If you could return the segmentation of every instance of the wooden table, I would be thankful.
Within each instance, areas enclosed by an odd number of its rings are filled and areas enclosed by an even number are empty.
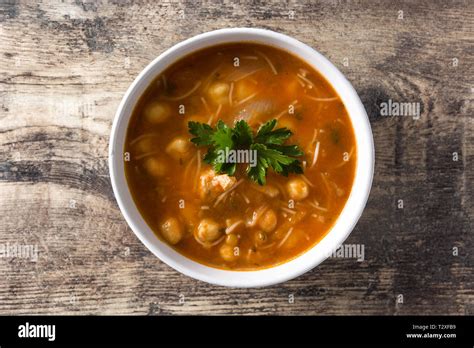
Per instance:
[[[0,0],[0,253],[0,314],[389,314],[474,314],[473,223],[473,187],[474,3],[470,1],[410,1],[398,3],[391,1],[339,1],[256,4],[173,2],[129,3],[125,1],[23,2]],[[107,166],[108,140],[114,114],[124,93],[137,74],[155,57],[177,42],[207,30],[241,26],[269,28],[292,36],[322,52],[347,76],[361,96],[371,120],[376,150],[374,185],[366,210],[346,243],[365,245],[365,260],[331,258],[309,273],[281,285],[258,289],[231,289],[213,286],[185,277],[158,260],[136,238],[121,215],[112,192]],[[421,107],[421,118],[380,116],[381,103],[389,101],[418,102]],[[37,259],[7,255],[5,248],[28,246],[37,246]]]

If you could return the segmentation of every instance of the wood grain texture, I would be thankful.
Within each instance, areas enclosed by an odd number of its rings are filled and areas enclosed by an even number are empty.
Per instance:
[[[195,2],[61,1],[22,2],[0,0],[0,244],[38,245],[38,261],[15,257],[0,257],[0,314],[303,314],[474,314],[473,213],[473,178],[474,8],[473,1],[393,1],[255,2]],[[125,222],[114,199],[108,175],[107,158],[108,138],[114,114],[126,89],[146,64],[170,46],[191,36],[214,29],[238,26],[269,28],[293,36],[322,52],[347,76],[361,96],[370,118],[375,139],[376,161],[374,182],[367,208],[347,243],[365,244],[365,262],[348,259],[330,259],[312,271],[290,282],[262,289],[227,289],[188,279],[159,261],[139,242]],[[422,113],[418,121],[405,117],[380,117],[380,103],[389,100],[421,103]],[[397,200],[403,199],[405,209],[397,209]],[[459,161],[453,161],[453,152],[459,153]],[[459,255],[453,256],[453,247],[458,247]],[[403,303],[397,303],[398,295],[403,295]]]

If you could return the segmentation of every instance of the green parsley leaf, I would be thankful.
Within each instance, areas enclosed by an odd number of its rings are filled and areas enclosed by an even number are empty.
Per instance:
[[[257,165],[253,167],[249,166],[247,168],[246,172],[250,179],[257,183],[261,185],[265,185],[266,183],[266,177],[268,166],[268,162],[263,158],[265,157],[257,156]],[[252,146],[256,146],[259,144],[255,144]],[[258,147],[257,150],[258,152]]]
[[[219,120],[216,126],[216,130],[214,130],[208,125],[204,126],[205,130],[204,136],[207,137],[201,141],[195,141],[198,146],[200,142],[207,143],[210,147],[204,158],[205,162],[212,165],[214,169],[217,173],[224,173],[231,176],[235,175],[236,167],[236,163],[226,163],[223,155],[233,148],[234,148],[233,133],[232,129],[227,126],[222,120]],[[211,130],[210,134],[207,132],[208,126]]]
[[[237,148],[248,148],[253,142],[253,134],[252,130],[245,120],[241,120],[237,122],[236,123],[233,130],[233,139],[235,144]]]
[[[273,130],[278,120],[274,119],[269,121],[262,125],[259,129],[255,140],[259,143],[270,144],[275,144],[280,145],[284,143],[293,133],[287,128],[280,128]]]
[[[267,147],[278,151],[288,156],[296,157],[304,155],[304,152],[296,145],[283,145],[267,144]]]
[[[188,123],[188,128],[190,133],[195,136],[195,137],[190,140],[195,144],[199,146],[207,146],[212,144],[212,142],[211,137],[214,131],[213,131],[212,127],[207,124],[191,121],[189,122]]]
[[[226,125],[222,120],[219,120],[216,125],[216,129],[211,137],[212,144],[217,151],[222,150],[231,149],[234,147],[233,134],[233,130]]]
[[[221,119],[217,123],[215,129],[206,124],[195,122],[188,122],[189,132],[196,137],[190,140],[198,146],[208,146],[208,150],[204,158],[205,162],[212,165],[214,170],[218,173],[224,173],[231,176],[235,175],[237,164],[226,162],[225,155],[231,150],[245,150],[256,151],[256,165],[252,167],[248,163],[246,171],[249,178],[261,185],[265,185],[267,172],[269,168],[281,175],[288,176],[290,172],[299,174],[303,173],[300,161],[296,158],[304,154],[297,145],[284,145],[285,141],[293,134],[288,128],[282,128],[274,129],[277,123],[275,119],[267,122],[259,128],[256,136],[254,136],[252,129],[245,120],[241,120],[236,123],[233,128],[229,127]]]
[[[267,148],[264,144],[252,144],[250,148],[252,150],[257,150],[257,156],[263,159],[275,172],[280,173],[282,172],[283,168],[282,166],[286,166],[292,163],[294,159],[290,157],[285,155],[278,151],[274,149]]]

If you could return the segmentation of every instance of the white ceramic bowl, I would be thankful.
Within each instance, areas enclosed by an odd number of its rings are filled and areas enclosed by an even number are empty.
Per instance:
[[[310,47],[291,37],[268,30],[244,28],[218,30],[198,35],[174,46],[163,53],[150,63],[139,75],[128,89],[120,104],[114,119],[109,146],[109,163],[112,186],[119,206],[127,222],[137,236],[145,245],[151,251],[164,262],[185,275],[213,284],[234,287],[253,287],[266,286],[286,281],[307,272],[325,260],[348,237],[363,211],[370,191],[373,174],[374,158],[373,137],[366,112],[355,90],[338,69],[323,56]],[[209,267],[186,258],[158,239],[139,213],[132,198],[125,177],[123,158],[124,144],[128,123],[136,102],[155,77],[179,59],[197,50],[218,44],[243,41],[259,43],[273,46],[287,51],[303,59],[326,78],[341,98],[348,112],[355,132],[357,148],[357,162],[355,180],[348,200],[334,226],[318,244],[298,257],[286,263],[271,268],[254,271],[229,271]]]

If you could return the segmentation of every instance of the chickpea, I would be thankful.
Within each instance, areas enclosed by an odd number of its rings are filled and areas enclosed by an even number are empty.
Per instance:
[[[292,200],[299,201],[305,199],[309,194],[309,188],[306,182],[303,180],[299,178],[294,178],[289,181],[286,186],[289,195]]]
[[[196,234],[200,241],[206,243],[210,243],[216,241],[222,234],[222,232],[218,223],[211,219],[206,218],[206,219],[201,220],[197,228],[197,232]]]
[[[170,244],[174,245],[178,243],[182,238],[184,233],[184,230],[182,225],[179,221],[179,220],[174,217],[168,217],[161,225],[161,233],[165,240],[169,242]]]
[[[279,190],[275,186],[268,184],[263,187],[263,193],[272,198],[273,198],[277,197],[279,194]]]
[[[135,147],[139,153],[146,153],[152,151],[153,145],[153,140],[151,137],[147,137],[138,141],[138,142],[135,146]]]
[[[144,112],[145,117],[147,121],[153,124],[159,124],[164,122],[170,117],[171,113],[171,107],[167,103],[156,101],[149,103]]]
[[[228,244],[224,244],[220,247],[219,252],[221,256],[225,261],[230,261],[228,262],[235,261],[238,257],[238,250],[234,249],[239,247],[235,247]]]
[[[258,246],[260,246],[267,242],[268,238],[267,234],[266,233],[261,231],[257,231],[254,236],[255,244]]]
[[[239,237],[237,235],[233,234],[228,234],[225,240],[225,243],[233,247],[237,246],[239,241]]]
[[[214,82],[209,88],[207,92],[208,95],[212,101],[216,104],[226,104],[229,100],[228,96],[230,87],[228,83],[222,82]]]
[[[165,176],[168,171],[168,166],[165,160],[159,157],[150,157],[146,159],[145,158],[144,165],[143,163],[145,169],[148,173],[149,174],[156,177],[161,177]]]
[[[235,86],[235,92],[234,96],[237,101],[242,100],[248,97],[253,94],[257,91],[257,89],[256,85],[251,82],[247,79],[245,79],[237,82]]]
[[[290,80],[284,85],[285,87],[285,91],[286,95],[294,97],[297,97],[297,95],[300,85],[298,82],[299,81],[295,78],[291,80]]]
[[[277,224],[277,216],[274,210],[270,209],[268,209],[259,220],[259,225],[261,229],[265,232],[270,232],[274,230]]]
[[[170,156],[177,160],[187,157],[191,148],[191,144],[188,140],[181,136],[177,137],[175,137],[168,145],[165,150]]]

